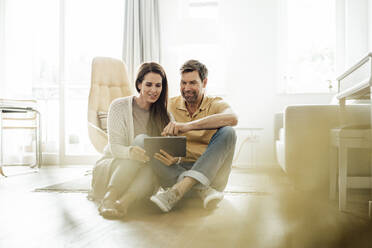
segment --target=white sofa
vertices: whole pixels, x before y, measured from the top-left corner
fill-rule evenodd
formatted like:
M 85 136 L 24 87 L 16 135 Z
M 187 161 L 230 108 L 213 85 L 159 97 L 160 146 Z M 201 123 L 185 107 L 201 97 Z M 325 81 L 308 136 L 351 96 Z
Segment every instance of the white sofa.
M 292 106 L 287 106 L 282 114 L 275 115 L 275 122 L 276 154 L 278 162 L 284 171 L 285 171 L 296 188 L 304 190 L 326 190 L 328 186 L 329 172 L 329 130 L 340 125 L 339 118 L 339 105 L 294 105 Z M 349 125 L 366 125 L 370 123 L 370 105 L 366 104 L 346 105 L 346 123 Z

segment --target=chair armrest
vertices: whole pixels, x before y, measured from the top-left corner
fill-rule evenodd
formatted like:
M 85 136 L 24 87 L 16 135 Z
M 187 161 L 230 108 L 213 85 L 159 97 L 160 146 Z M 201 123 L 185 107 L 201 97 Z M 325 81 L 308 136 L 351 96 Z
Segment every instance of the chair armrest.
M 89 138 L 96 151 L 102 154 L 103 154 L 104 150 L 104 147 L 107 145 L 108 141 L 108 135 L 100 128 L 94 124 L 88 121 L 88 132 Z
M 92 123 L 88 121 L 88 125 L 97 131 L 101 134 L 107 137 L 107 133 L 105 132 L 99 127 Z

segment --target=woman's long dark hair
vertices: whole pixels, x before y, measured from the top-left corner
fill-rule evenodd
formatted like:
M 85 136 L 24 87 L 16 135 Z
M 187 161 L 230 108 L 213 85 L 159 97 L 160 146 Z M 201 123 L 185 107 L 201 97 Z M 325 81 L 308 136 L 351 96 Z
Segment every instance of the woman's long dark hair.
M 145 75 L 151 72 L 160 75 L 162 79 L 162 90 L 160 95 L 157 101 L 150 106 L 150 116 L 149 121 L 147 125 L 147 129 L 148 135 L 153 136 L 160 136 L 161 133 L 166 125 L 169 123 L 170 119 L 168 115 L 167 109 L 168 95 L 168 83 L 166 75 L 164 70 L 160 64 L 153 62 L 148 63 L 143 63 L 139 68 L 135 82 L 137 92 L 140 92 L 138 85 L 142 83 L 144 79 Z

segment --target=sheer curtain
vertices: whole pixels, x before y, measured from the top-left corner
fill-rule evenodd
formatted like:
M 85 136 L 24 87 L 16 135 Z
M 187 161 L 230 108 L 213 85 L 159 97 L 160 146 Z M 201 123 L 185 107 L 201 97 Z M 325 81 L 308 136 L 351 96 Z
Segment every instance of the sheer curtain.
M 126 0 L 123 45 L 123 59 L 127 64 L 130 83 L 134 80 L 138 66 L 143 62 L 150 61 L 160 62 L 160 38 L 159 17 L 158 0 Z

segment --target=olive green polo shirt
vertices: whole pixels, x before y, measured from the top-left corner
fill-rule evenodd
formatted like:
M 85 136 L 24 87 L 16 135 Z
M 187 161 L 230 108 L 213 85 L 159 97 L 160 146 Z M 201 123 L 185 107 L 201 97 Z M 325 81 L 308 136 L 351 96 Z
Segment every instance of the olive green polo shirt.
M 174 117 L 177 122 L 188 122 L 200 119 L 211 115 L 220 113 L 231 107 L 220 97 L 212 97 L 204 95 L 202 102 L 199 107 L 191 117 L 186 107 L 185 102 L 182 96 L 172 97 L 169 102 L 168 108 Z M 186 157 L 182 161 L 192 162 L 197 160 L 205 151 L 207 147 L 212 136 L 215 134 L 216 130 L 194 130 L 181 135 L 186 136 L 187 140 L 187 150 Z

